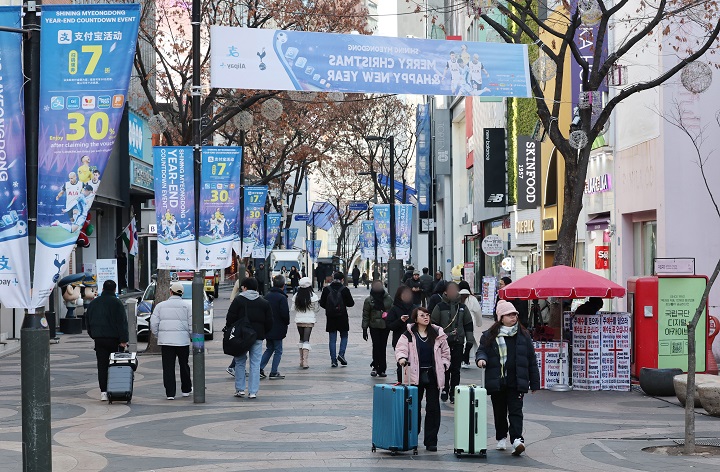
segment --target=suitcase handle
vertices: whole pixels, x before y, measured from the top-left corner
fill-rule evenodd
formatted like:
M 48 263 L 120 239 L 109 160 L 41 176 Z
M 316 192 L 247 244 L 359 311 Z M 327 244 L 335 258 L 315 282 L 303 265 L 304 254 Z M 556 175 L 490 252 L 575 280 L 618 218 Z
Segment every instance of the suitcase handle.
M 474 425 L 475 429 L 475 433 L 477 436 L 478 432 L 478 414 L 476 411 L 474 415 L 475 419 Z M 476 402 L 476 407 L 477 405 L 477 400 Z
M 481 367 L 480 370 L 481 373 L 480 378 L 480 386 L 483 388 L 485 388 L 485 367 Z

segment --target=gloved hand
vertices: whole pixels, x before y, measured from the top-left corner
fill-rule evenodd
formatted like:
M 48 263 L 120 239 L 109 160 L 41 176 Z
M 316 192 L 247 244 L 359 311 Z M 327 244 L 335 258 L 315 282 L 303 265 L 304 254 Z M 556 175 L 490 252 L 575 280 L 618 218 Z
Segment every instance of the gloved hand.
M 367 328 L 363 328 L 363 339 L 366 341 L 368 341 L 368 330 Z

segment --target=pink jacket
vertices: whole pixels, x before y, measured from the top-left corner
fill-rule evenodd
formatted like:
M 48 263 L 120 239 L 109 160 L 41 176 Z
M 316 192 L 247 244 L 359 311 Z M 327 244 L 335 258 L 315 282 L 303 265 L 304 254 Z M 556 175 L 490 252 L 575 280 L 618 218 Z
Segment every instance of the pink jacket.
M 417 339 L 411 330 L 414 324 L 410 324 L 407 329 L 412 336 L 412 342 L 404 333 L 400 338 L 396 346 L 395 351 L 396 360 L 398 361 L 403 358 L 408 360 L 410 364 L 408 369 L 409 383 L 412 385 L 418 385 L 420 374 L 419 358 L 416 345 Z M 437 330 L 439 334 L 435 341 L 434 350 L 435 371 L 437 378 L 438 388 L 441 389 L 445 382 L 445 372 L 450 366 L 450 349 L 447 341 L 447 337 L 441 327 L 436 325 L 431 325 Z

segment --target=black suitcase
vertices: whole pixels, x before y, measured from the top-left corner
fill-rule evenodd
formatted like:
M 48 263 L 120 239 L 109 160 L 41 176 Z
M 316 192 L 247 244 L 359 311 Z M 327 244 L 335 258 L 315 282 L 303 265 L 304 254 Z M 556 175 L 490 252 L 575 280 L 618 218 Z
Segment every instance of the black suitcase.
M 108 383 L 107 388 L 108 402 L 113 404 L 113 401 L 124 401 L 129 405 L 131 402 L 133 393 L 134 375 L 134 369 L 129 365 L 111 365 L 108 369 Z

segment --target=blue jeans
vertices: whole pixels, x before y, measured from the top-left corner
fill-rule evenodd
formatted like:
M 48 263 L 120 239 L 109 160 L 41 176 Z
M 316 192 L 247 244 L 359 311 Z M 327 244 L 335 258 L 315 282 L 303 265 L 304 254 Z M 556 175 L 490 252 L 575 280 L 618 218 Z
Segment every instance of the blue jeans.
M 336 353 L 337 337 L 337 331 L 333 331 L 329 333 L 329 349 L 332 362 L 336 362 L 338 353 Z M 348 342 L 348 331 L 341 331 L 340 334 L 341 341 L 340 342 L 340 346 L 339 355 L 344 357 Z
M 264 370 L 269 361 L 271 356 L 273 356 L 273 360 L 271 369 L 270 373 L 274 374 L 278 373 L 279 366 L 283 352 L 283 344 L 282 340 L 274 340 L 266 339 L 266 350 L 264 351 L 260 365 L 260 369 Z
M 258 340 L 253 345 L 248 353 L 235 357 L 235 368 L 238 373 L 235 377 L 235 391 L 245 391 L 245 384 L 246 380 L 244 372 L 248 356 L 250 365 L 249 369 L 248 384 L 248 394 L 257 394 L 260 382 L 260 363 L 262 352 L 262 340 Z

